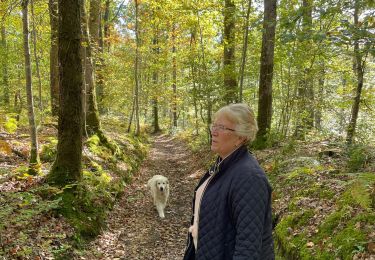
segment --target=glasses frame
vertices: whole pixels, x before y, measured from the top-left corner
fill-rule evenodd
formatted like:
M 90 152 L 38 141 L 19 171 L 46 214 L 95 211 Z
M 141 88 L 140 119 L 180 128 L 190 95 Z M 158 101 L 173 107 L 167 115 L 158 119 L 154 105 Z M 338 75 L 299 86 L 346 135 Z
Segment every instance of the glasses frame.
M 227 130 L 233 132 L 235 132 L 235 129 L 230 128 L 226 127 L 223 125 L 218 125 L 212 124 L 209 126 L 210 132 L 215 132 L 213 131 L 219 132 L 223 132 L 221 131 Z

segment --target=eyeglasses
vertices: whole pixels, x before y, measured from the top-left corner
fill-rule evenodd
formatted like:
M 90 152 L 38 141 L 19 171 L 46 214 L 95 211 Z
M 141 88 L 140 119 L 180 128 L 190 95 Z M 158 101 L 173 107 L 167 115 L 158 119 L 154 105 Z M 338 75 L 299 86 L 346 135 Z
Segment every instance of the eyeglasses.
M 235 129 L 228 128 L 223 125 L 221 125 L 211 124 L 210 126 L 210 130 L 211 132 L 218 131 L 216 132 L 221 132 L 225 130 L 232 131 L 233 131 L 234 133 Z

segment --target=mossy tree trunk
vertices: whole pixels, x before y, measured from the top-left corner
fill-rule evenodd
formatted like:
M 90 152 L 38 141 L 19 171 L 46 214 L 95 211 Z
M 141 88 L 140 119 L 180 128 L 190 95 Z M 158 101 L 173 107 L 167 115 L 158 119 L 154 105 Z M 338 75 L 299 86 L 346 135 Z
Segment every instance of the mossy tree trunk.
M 277 15 L 276 10 L 277 0 L 264 0 L 264 12 L 263 31 L 260 72 L 259 89 L 258 114 L 257 121 L 259 129 L 256 142 L 258 147 L 265 147 L 267 133 L 270 131 L 272 114 L 272 85 L 274 61 L 275 32 L 276 24 L 276 17 Z
M 48 182 L 58 186 L 63 186 L 70 183 L 73 183 L 81 179 L 82 135 L 82 80 L 83 82 L 81 51 L 81 12 L 80 8 L 81 4 L 81 0 L 65 0 L 59 2 L 58 8 L 60 17 L 59 22 L 59 31 L 58 35 L 59 43 L 58 53 L 60 64 L 60 101 L 58 129 L 58 135 L 57 156 L 50 173 L 47 177 Z
M 30 56 L 29 33 L 28 7 L 28 0 L 22 0 L 22 11 L 23 33 L 24 52 L 25 62 L 26 88 L 28 109 L 28 114 L 30 133 L 31 142 L 31 146 L 29 166 L 29 171 L 28 169 L 29 174 L 35 175 L 39 172 L 40 164 L 38 150 L 38 145 L 35 120 L 33 99 L 32 88 L 31 65 Z

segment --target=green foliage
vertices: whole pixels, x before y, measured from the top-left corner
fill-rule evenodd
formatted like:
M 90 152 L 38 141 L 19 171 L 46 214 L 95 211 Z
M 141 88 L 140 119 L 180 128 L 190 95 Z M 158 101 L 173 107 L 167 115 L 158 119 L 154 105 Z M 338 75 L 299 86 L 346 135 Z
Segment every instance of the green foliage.
M 367 157 L 368 155 L 365 147 L 361 145 L 354 145 L 350 147 L 348 154 L 349 154 L 349 158 L 347 166 L 349 171 L 355 172 L 356 171 L 360 170 L 364 165 L 367 159 Z
M 187 130 L 189 131 L 186 131 L 178 133 L 178 137 L 185 141 L 186 143 L 193 152 L 198 152 L 207 149 L 207 148 L 209 145 L 209 141 L 206 135 L 202 134 L 198 135 L 195 135 L 191 133 L 191 130 Z M 204 131 L 204 129 L 201 129 L 201 131 Z
M 372 207 L 372 199 L 371 195 L 372 191 L 372 187 L 375 183 L 375 175 L 372 173 L 362 173 L 360 174 L 356 174 L 356 178 L 348 184 L 346 191 L 342 194 L 337 203 L 341 206 L 348 205 L 356 206 L 360 206 L 366 210 L 370 210 Z
M 290 139 L 286 144 L 282 146 L 281 153 L 281 155 L 285 156 L 287 155 L 289 156 L 297 151 L 297 141 L 294 139 Z
M 44 162 L 53 162 L 55 159 L 57 150 L 57 146 L 56 148 L 58 142 L 56 138 L 50 137 L 49 140 L 49 142 L 42 145 L 40 155 L 40 159 Z
M 17 116 L 17 115 L 13 113 L 8 113 L 0 108 L 0 129 L 4 128 L 5 131 L 11 134 L 15 133 L 18 127 Z
M 270 131 L 266 131 L 268 132 L 263 136 L 262 137 L 258 136 L 251 144 L 251 147 L 257 150 L 264 149 L 268 147 L 272 147 L 279 144 L 283 139 L 284 139 L 282 134 L 272 129 Z
M 4 126 L 5 130 L 9 133 L 15 133 L 15 132 L 17 129 L 17 120 L 15 118 L 11 117 L 9 117 L 5 123 Z

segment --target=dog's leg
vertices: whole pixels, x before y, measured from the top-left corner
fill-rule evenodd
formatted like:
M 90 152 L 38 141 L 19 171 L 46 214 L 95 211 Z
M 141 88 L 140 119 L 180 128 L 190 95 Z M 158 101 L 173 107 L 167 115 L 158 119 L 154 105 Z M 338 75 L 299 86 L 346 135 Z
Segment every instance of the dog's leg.
M 157 205 L 156 206 L 157 210 L 160 218 L 165 218 L 164 211 L 164 205 L 159 204 Z

